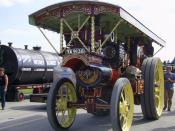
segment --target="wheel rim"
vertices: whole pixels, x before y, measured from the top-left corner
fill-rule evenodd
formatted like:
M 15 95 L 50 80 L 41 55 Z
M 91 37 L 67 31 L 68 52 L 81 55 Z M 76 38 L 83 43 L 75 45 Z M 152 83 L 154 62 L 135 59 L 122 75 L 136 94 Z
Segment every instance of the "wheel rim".
M 132 124 L 133 118 L 134 107 L 133 92 L 131 87 L 130 84 L 128 84 L 124 86 L 121 92 L 120 100 L 119 111 L 119 116 L 120 124 L 122 131 L 128 131 L 130 128 Z
M 159 60 L 156 66 L 156 69 L 154 83 L 154 88 L 155 86 L 154 90 L 154 94 L 155 104 L 157 114 L 159 117 L 162 113 L 164 102 L 164 79 L 162 65 L 160 61 Z
M 20 93 L 19 96 L 19 101 L 21 101 L 25 98 L 24 97 L 23 93 Z
M 67 104 L 69 103 L 67 102 L 76 102 L 77 100 L 77 99 L 74 87 L 70 82 L 64 82 L 60 87 L 57 93 L 56 103 L 55 108 L 57 120 L 59 124 L 62 128 L 67 128 L 71 126 L 73 122 L 76 115 L 76 108 L 68 108 Z

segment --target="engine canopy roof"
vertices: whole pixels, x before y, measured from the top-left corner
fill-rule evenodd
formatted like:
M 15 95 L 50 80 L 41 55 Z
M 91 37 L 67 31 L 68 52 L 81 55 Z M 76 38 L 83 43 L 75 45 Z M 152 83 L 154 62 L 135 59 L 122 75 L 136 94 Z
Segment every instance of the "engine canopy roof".
M 100 28 L 102 28 L 104 32 L 109 33 L 115 25 L 119 20 L 123 20 L 123 21 L 119 27 L 118 26 L 117 33 L 120 40 L 124 37 L 141 37 L 150 41 L 156 43 L 162 47 L 165 45 L 165 41 L 159 37 L 149 29 L 145 26 L 129 13 L 121 7 L 116 5 L 111 4 L 97 1 L 77 0 L 73 0 L 75 1 L 69 1 L 56 4 L 49 6 L 38 11 L 30 15 L 29 16 L 29 23 L 32 25 L 60 33 L 60 19 L 63 18 L 68 22 L 71 27 L 75 30 L 78 28 L 79 23 L 83 23 L 87 17 L 88 16 L 100 16 Z M 68 27 L 64 25 L 64 33 L 68 32 L 69 33 L 70 31 Z

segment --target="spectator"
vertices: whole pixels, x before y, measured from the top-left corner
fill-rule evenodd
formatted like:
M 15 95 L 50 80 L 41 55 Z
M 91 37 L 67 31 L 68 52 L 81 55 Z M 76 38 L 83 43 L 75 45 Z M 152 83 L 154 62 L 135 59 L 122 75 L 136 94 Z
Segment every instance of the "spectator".
M 7 90 L 8 82 L 8 78 L 6 74 L 3 72 L 5 71 L 3 67 L 2 69 L 0 66 L 0 90 L 1 102 L 2 110 L 4 110 L 5 106 L 5 98 Z
M 174 93 L 173 83 L 175 83 L 175 74 L 171 72 L 171 68 L 172 67 L 168 66 L 166 67 L 166 71 L 164 75 L 165 83 L 165 98 L 163 111 L 164 109 L 165 111 L 168 105 L 168 111 L 171 111 L 172 102 L 172 98 Z

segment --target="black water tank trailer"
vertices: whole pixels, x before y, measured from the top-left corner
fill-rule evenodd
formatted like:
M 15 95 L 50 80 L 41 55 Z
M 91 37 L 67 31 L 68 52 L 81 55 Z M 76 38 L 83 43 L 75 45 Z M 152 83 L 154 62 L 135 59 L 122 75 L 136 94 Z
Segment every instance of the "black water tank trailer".
M 11 46 L 0 45 L 0 66 L 5 68 L 6 72 L 7 76 L 8 74 L 10 84 L 37 84 L 48 83 L 52 82 L 53 78 L 53 68 L 59 65 L 60 65 L 60 57 L 55 53 L 47 52 L 39 50 L 41 49 L 34 48 L 34 50 L 23 49 L 10 47 Z
M 9 85 L 19 85 L 36 84 L 51 83 L 53 80 L 53 71 L 54 67 L 59 66 L 61 58 L 55 53 L 41 51 L 40 48 L 36 47 L 31 50 L 27 49 L 27 46 L 25 46 L 25 49 L 16 48 L 12 47 L 12 45 L 13 44 L 9 43 L 9 46 L 4 45 L 0 45 L 0 67 L 4 67 L 9 78 Z

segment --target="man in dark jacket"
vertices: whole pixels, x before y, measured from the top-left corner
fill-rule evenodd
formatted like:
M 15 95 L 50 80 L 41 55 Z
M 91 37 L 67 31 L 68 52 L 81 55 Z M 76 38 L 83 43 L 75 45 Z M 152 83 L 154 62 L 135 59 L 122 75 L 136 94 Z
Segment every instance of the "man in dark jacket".
M 5 97 L 7 90 L 8 83 L 8 79 L 7 75 L 3 72 L 5 71 L 3 67 L 2 69 L 0 66 L 0 91 L 1 103 L 2 109 L 3 111 L 5 107 L 5 103 L 6 99 L 5 101 Z
M 175 83 L 175 74 L 171 72 L 171 67 L 170 66 L 166 67 L 166 73 L 164 74 L 165 84 L 165 100 L 164 105 L 164 109 L 165 111 L 168 106 L 168 111 L 172 110 L 171 109 L 172 104 L 172 100 L 174 92 L 174 88 L 173 84 Z

